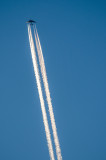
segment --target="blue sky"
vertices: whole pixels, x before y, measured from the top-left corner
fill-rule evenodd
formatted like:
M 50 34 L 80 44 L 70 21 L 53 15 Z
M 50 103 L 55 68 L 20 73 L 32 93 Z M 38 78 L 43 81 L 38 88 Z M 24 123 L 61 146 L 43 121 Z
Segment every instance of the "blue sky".
M 64 160 L 106 160 L 106 79 L 106 5 L 106 1 L 79 1 L 75 0 L 69 1 L 38 1 L 34 0 L 26 1 L 14 1 L 4 1 L 0 2 L 0 64 L 0 160 L 35 160 L 49 159 L 49 156 L 44 129 L 39 99 L 32 63 L 28 38 L 26 21 L 31 18 L 37 21 L 37 28 L 41 42 L 45 61 L 50 89 L 54 111 L 61 148 L 62 154 Z

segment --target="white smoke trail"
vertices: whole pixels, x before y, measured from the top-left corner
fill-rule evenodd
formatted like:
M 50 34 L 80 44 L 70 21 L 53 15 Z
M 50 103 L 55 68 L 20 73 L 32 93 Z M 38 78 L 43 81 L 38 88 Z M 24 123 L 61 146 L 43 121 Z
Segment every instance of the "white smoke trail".
M 44 60 L 41 46 L 37 30 L 38 29 L 34 28 L 34 32 L 36 44 L 38 55 L 40 65 L 41 69 L 41 72 L 43 80 L 45 90 L 46 94 L 46 97 L 48 105 L 49 111 L 51 122 L 53 133 L 54 140 L 56 149 L 57 158 L 58 160 L 62 160 L 62 158 L 60 146 L 58 137 L 57 132 L 55 120 L 53 110 L 51 99 L 50 95 L 49 86 L 48 84 L 46 70 Z M 35 32 L 36 29 L 36 34 Z
M 40 79 L 38 66 L 37 61 L 35 50 L 34 44 L 32 36 L 31 29 L 30 25 L 28 25 L 28 31 L 30 46 L 32 58 L 34 70 L 35 75 L 36 79 L 37 86 L 40 100 L 42 113 L 43 117 L 43 120 L 45 128 L 46 135 L 48 147 L 49 151 L 50 157 L 51 160 L 55 160 L 53 150 L 51 138 L 49 127 L 46 113 L 44 101 L 42 91 Z

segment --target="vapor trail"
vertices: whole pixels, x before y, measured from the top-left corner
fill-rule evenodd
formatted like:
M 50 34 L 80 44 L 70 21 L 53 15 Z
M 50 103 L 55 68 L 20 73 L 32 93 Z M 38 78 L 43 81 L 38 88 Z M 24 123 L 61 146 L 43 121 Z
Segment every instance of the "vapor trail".
M 38 66 L 37 61 L 35 49 L 33 40 L 32 36 L 31 29 L 30 25 L 28 25 L 28 31 L 30 46 L 32 58 L 34 70 L 35 75 L 36 79 L 37 86 L 40 100 L 42 113 L 43 117 L 43 120 L 45 129 L 47 142 L 49 151 L 50 157 L 51 160 L 55 160 L 53 150 L 51 138 L 49 127 L 46 113 L 44 101 L 42 91 L 40 79 Z
M 38 55 L 40 65 L 41 69 L 41 72 L 43 80 L 45 90 L 46 94 L 46 97 L 48 105 L 50 117 L 52 127 L 54 140 L 56 149 L 56 153 L 57 157 L 58 160 L 62 160 L 62 158 L 60 146 L 57 132 L 55 120 L 53 110 L 51 99 L 50 95 L 49 86 L 48 84 L 46 70 L 44 60 L 41 46 L 37 30 L 38 29 L 34 28 L 34 32 L 36 44 Z M 36 34 L 35 32 L 36 29 Z

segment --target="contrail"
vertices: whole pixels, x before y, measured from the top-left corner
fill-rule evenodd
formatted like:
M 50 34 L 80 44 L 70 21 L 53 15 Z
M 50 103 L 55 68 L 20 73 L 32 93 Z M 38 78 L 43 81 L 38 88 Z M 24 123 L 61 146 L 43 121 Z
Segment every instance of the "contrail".
M 43 120 L 45 129 L 47 142 L 49 151 L 50 158 L 51 160 L 55 160 L 54 155 L 52 144 L 50 132 L 47 118 L 47 114 L 46 113 L 44 101 L 42 91 L 39 72 L 37 61 L 35 49 L 33 40 L 32 36 L 31 29 L 30 25 L 28 25 L 28 31 L 30 46 L 32 58 L 34 70 L 35 75 L 36 79 L 37 86 L 40 100 L 42 113 L 43 117 Z
M 52 127 L 54 140 L 56 149 L 56 153 L 57 157 L 58 160 L 62 160 L 62 158 L 60 146 L 58 137 L 57 132 L 55 120 L 53 110 L 51 99 L 50 95 L 49 86 L 48 84 L 46 70 L 44 60 L 41 46 L 37 30 L 38 29 L 34 28 L 34 32 L 36 44 L 38 55 L 40 65 L 41 69 L 41 72 L 43 80 L 45 90 L 46 94 L 46 97 L 48 105 L 50 117 Z M 35 32 L 36 29 L 36 34 Z

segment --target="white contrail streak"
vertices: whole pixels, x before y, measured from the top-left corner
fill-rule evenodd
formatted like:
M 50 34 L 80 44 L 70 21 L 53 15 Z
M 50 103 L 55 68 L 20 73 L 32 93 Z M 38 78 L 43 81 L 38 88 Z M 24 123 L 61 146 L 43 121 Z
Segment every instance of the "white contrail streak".
M 56 153 L 57 157 L 58 160 L 62 160 L 62 158 L 60 146 L 58 137 L 57 132 L 55 120 L 53 110 L 51 99 L 50 95 L 49 86 L 48 84 L 46 70 L 44 60 L 41 46 L 39 38 L 36 27 L 34 30 L 34 32 L 36 44 L 38 55 L 40 65 L 41 69 L 41 72 L 43 80 L 45 91 L 46 93 L 46 97 L 48 105 L 49 111 L 51 122 L 53 133 L 54 140 L 56 149 Z M 35 34 L 35 30 L 36 28 L 36 32 Z
M 49 151 L 50 157 L 51 160 L 55 160 L 53 150 L 51 138 L 49 127 L 47 118 L 47 114 L 46 113 L 44 101 L 42 91 L 40 79 L 38 66 L 37 61 L 35 49 L 33 40 L 32 36 L 31 29 L 30 25 L 28 25 L 28 31 L 30 46 L 32 58 L 34 70 L 35 75 L 36 79 L 37 86 L 40 100 L 42 113 L 43 117 L 43 120 L 45 128 L 46 135 L 48 147 Z

